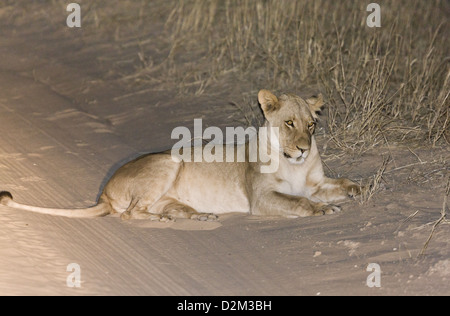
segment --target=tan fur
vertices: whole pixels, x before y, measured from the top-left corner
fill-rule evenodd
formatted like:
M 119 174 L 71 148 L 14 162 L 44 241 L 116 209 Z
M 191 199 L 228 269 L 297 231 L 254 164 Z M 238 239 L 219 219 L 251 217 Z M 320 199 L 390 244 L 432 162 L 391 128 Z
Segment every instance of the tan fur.
M 330 204 L 358 194 L 360 190 L 359 186 L 347 179 L 332 179 L 325 177 L 321 161 L 314 136 L 317 115 L 324 103 L 321 95 L 306 100 L 294 95 L 284 95 L 277 97 L 267 90 L 260 90 L 258 98 L 266 118 L 265 127 L 271 129 L 278 126 L 280 151 L 275 156 L 280 167 L 273 173 L 261 173 L 262 162 L 215 162 L 185 162 L 172 159 L 170 152 L 146 155 L 121 167 L 110 180 L 105 188 L 98 205 L 90 209 L 80 210 L 56 210 L 26 206 L 14 202 L 11 195 L 6 192 L 0 193 L 0 203 L 8 206 L 35 212 L 72 217 L 89 217 L 100 216 L 112 213 L 120 213 L 123 219 L 139 219 L 170 220 L 174 218 L 190 218 L 204 220 L 215 220 L 218 214 L 233 212 L 240 212 L 258 215 L 278 215 L 288 217 L 308 216 L 330 214 L 338 211 L 339 207 Z M 236 150 L 246 150 L 246 145 L 236 146 Z M 256 137 L 250 142 L 259 142 Z M 269 139 L 268 146 L 273 146 Z M 246 153 L 248 159 L 248 149 Z

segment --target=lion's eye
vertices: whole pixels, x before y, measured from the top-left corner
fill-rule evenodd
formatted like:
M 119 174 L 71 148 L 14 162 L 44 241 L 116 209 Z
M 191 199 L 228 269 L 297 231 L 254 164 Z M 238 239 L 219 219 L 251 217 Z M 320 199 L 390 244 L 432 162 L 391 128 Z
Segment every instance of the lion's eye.
M 316 123 L 312 121 L 310 123 L 309 121 L 308 127 L 310 128 L 314 127 Z
M 289 127 L 294 127 L 294 122 L 291 120 L 289 120 L 284 123 Z

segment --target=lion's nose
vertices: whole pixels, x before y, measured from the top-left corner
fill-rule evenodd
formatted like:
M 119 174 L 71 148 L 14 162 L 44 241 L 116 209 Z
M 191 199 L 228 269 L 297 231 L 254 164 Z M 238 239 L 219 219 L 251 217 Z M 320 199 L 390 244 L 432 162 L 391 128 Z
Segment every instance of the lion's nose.
M 302 154 L 310 149 L 306 148 L 303 148 L 299 146 L 296 146 L 296 148 L 300 151 L 301 151 Z

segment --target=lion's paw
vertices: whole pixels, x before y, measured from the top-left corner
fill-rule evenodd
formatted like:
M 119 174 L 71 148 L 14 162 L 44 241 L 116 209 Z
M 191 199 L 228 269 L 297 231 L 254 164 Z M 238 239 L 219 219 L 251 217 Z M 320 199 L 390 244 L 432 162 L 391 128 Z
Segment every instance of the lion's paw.
M 210 222 L 219 220 L 218 219 L 218 216 L 214 214 L 201 213 L 199 214 L 193 214 L 190 219 L 200 221 L 206 221 Z
M 315 209 L 313 214 L 314 216 L 318 216 L 329 215 L 337 213 L 341 211 L 341 207 L 335 205 L 327 204 L 323 204 L 321 205 Z

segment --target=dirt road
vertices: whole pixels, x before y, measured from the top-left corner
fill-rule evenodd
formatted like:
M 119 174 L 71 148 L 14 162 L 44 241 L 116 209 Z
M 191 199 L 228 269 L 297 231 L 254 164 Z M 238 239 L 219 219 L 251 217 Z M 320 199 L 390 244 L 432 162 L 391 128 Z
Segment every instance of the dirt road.
M 83 220 L 60 218 L 21 212 L 0 205 L 0 295 L 114 295 L 389 295 L 416 294 L 435 295 L 450 294 L 450 268 L 449 225 L 445 222 L 437 228 L 423 258 L 419 256 L 436 220 L 440 217 L 444 194 L 444 188 L 408 186 L 396 178 L 398 167 L 416 159 L 411 153 L 405 158 L 405 150 L 389 150 L 397 159 L 397 169 L 386 175 L 391 181 L 371 202 L 364 204 L 354 201 L 343 204 L 344 212 L 331 216 L 299 219 L 259 218 L 248 215 L 224 215 L 218 223 L 201 223 L 181 220 L 174 224 L 157 224 L 144 221 L 125 222 L 116 217 Z M 187 108 L 169 98 L 150 99 L 152 91 L 137 98 L 122 98 L 118 86 L 95 85 L 96 73 L 89 60 L 77 60 L 78 68 L 62 62 L 60 57 L 33 52 L 32 35 L 18 33 L 0 38 L 0 190 L 12 191 L 18 202 L 49 207 L 85 207 L 94 204 L 102 186 L 116 168 L 143 152 L 155 151 L 170 146 L 170 129 L 178 124 L 192 124 L 185 117 L 205 116 L 226 125 L 230 115 L 238 116 L 239 112 L 230 106 L 218 111 L 203 104 Z M 347 163 L 331 159 L 327 163 L 330 168 L 354 179 L 375 173 L 382 153 L 376 152 Z M 371 262 L 381 266 L 381 288 L 368 288 L 366 281 L 371 272 L 365 269 Z M 81 267 L 81 288 L 69 288 L 65 282 L 72 272 L 66 269 L 73 262 Z M 432 158 L 433 152 L 419 152 L 423 162 Z M 76 91 L 92 87 L 92 91 L 80 94 Z M 449 161 L 447 151 L 438 153 Z M 320 147 L 326 142 L 319 138 Z

